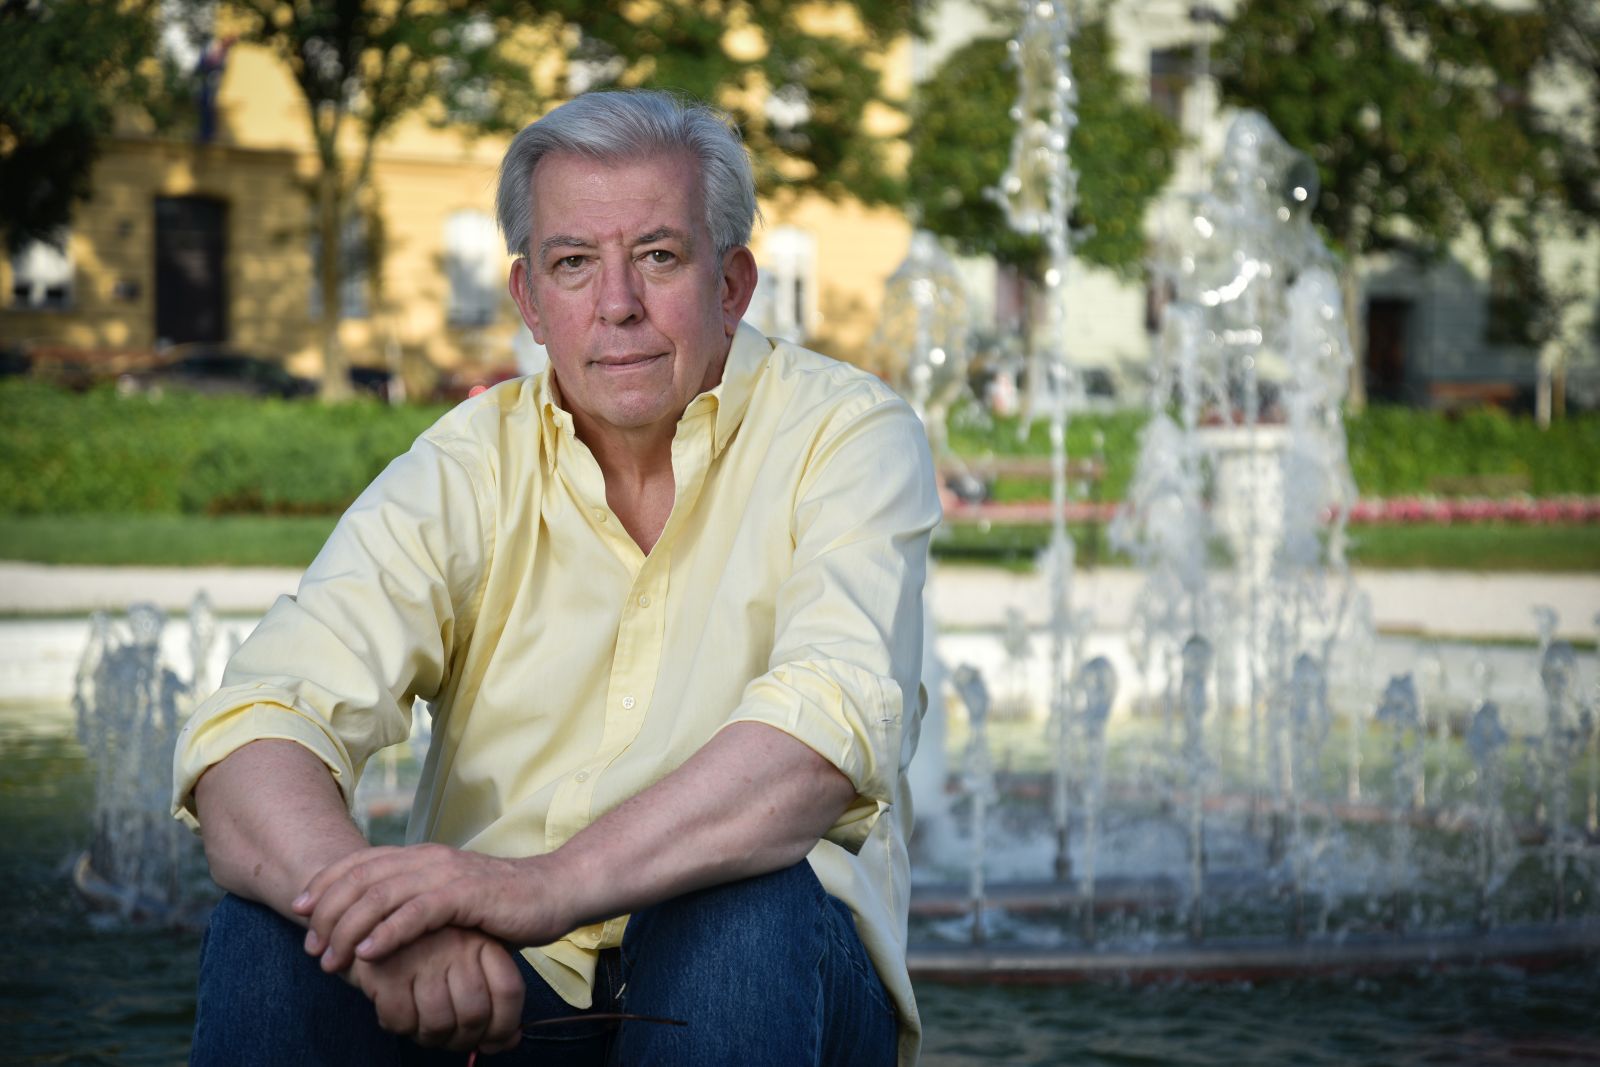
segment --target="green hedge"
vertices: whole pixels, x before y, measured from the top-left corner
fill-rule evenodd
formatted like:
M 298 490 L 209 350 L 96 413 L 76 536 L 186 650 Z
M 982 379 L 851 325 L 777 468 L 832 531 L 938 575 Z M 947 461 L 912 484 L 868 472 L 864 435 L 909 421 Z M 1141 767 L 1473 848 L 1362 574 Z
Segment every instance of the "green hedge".
M 1432 493 L 1437 495 L 1472 494 L 1474 481 L 1482 486 L 1517 482 L 1535 496 L 1574 494 L 1600 495 L 1600 415 L 1590 414 L 1556 421 L 1544 431 L 1530 418 L 1509 416 L 1495 409 L 1479 409 L 1452 416 L 1402 408 L 1376 407 L 1346 423 L 1352 472 L 1363 497 L 1389 497 Z
M 124 397 L 107 388 L 80 395 L 21 378 L 0 381 L 0 514 L 332 514 L 342 510 L 379 471 L 446 410 L 440 406 L 392 408 L 369 402 L 330 407 L 307 401 L 279 401 L 169 393 L 159 399 L 140 395 Z M 1543 432 L 1529 420 L 1484 410 L 1454 417 L 1407 409 L 1377 408 L 1347 423 L 1352 468 L 1363 497 L 1386 497 L 1471 490 L 1473 484 L 1521 484 L 1537 495 L 1600 494 L 1600 417 L 1590 415 L 1561 421 Z M 1068 452 L 1079 459 L 1095 453 L 1098 438 L 1108 467 L 1101 498 L 1120 499 L 1133 472 L 1144 413 L 1118 412 L 1075 417 L 1069 429 Z M 957 420 L 950 433 L 951 446 L 961 455 L 1049 455 L 1048 426 L 1038 421 L 1024 442 L 1013 419 L 978 427 Z M 1001 499 L 1048 498 L 1047 484 L 1021 481 L 996 487 Z
M 179 392 L 123 397 L 109 387 L 78 395 L 32 381 L 13 379 L 0 382 L 0 513 L 18 515 L 102 513 L 209 514 L 259 513 L 321 514 L 341 512 L 376 474 L 444 411 L 438 407 L 388 407 L 372 402 L 329 407 L 313 402 L 201 396 Z
M 1531 418 L 1509 415 L 1494 409 L 1480 409 L 1456 415 L 1397 407 L 1376 407 L 1345 421 L 1351 468 L 1361 496 L 1380 498 L 1419 495 L 1503 495 L 1509 491 L 1525 491 L 1535 495 L 1600 495 L 1600 415 L 1586 414 L 1557 421 L 1542 431 Z M 1107 470 L 1101 498 L 1121 500 L 1138 458 L 1138 436 L 1147 417 L 1141 412 L 1079 415 L 1069 423 L 1068 453 L 1078 459 L 1093 454 L 1095 434 L 1102 438 Z M 1016 420 L 1007 418 L 982 428 L 955 426 L 950 431 L 951 448 L 963 456 L 1002 455 L 1049 455 L 1048 426 L 1037 420 L 1025 442 L 1019 439 Z M 1047 498 L 1047 483 L 1003 482 L 995 488 L 997 500 Z

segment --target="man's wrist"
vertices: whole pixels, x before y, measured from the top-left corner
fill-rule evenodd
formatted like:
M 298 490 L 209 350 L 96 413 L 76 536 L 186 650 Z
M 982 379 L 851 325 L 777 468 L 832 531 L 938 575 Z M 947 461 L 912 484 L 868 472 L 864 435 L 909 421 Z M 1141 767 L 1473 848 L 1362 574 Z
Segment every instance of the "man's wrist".
M 529 857 L 517 861 L 520 882 L 525 888 L 530 915 L 538 925 L 532 945 L 546 944 L 570 933 L 574 930 L 604 917 L 591 914 L 597 899 L 596 886 L 600 885 L 590 869 L 594 861 L 590 850 L 568 844 L 552 852 Z

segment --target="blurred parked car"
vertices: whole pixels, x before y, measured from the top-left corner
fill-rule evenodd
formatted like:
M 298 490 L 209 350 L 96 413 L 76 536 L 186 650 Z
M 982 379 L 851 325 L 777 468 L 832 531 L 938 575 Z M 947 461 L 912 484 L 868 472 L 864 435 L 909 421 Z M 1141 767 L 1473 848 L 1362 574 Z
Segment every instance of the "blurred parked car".
M 354 390 L 359 394 L 371 395 L 385 402 L 393 402 L 396 376 L 386 368 L 358 365 L 349 367 L 349 379 Z
M 0 377 L 23 376 L 28 375 L 32 368 L 32 361 L 26 352 L 19 348 L 7 345 L 0 347 Z
M 214 347 L 196 348 L 186 347 L 155 368 L 123 376 L 118 387 L 126 392 L 150 392 L 171 389 L 180 389 L 207 395 L 237 395 L 290 398 L 314 396 L 318 390 L 316 381 L 290 374 L 280 363 L 235 349 Z

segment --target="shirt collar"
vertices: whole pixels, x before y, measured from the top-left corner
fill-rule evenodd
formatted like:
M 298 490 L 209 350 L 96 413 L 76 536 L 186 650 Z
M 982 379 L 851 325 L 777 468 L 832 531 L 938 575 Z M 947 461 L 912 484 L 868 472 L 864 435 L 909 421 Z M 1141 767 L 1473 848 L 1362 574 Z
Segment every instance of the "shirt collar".
M 754 327 L 741 321 L 732 340 L 720 384 L 692 399 L 679 422 L 709 410 L 713 423 L 713 457 L 721 454 L 738 428 L 749 406 L 754 390 L 774 344 Z M 541 436 L 547 464 L 551 471 L 555 469 L 557 452 L 563 440 L 576 436 L 571 413 L 564 408 L 552 365 L 547 365 L 540 377 L 539 401 Z
M 539 418 L 543 450 L 548 469 L 553 474 L 556 467 L 558 449 L 563 438 L 570 438 L 576 435 L 571 414 L 561 406 L 561 400 L 552 364 L 547 364 L 540 376 L 540 387 L 538 392 Z
M 695 398 L 685 413 L 686 417 L 702 404 L 710 405 L 713 421 L 713 457 L 718 456 L 726 447 L 742 421 L 773 346 L 772 342 L 753 326 L 741 321 L 732 340 L 721 381 L 716 387 Z

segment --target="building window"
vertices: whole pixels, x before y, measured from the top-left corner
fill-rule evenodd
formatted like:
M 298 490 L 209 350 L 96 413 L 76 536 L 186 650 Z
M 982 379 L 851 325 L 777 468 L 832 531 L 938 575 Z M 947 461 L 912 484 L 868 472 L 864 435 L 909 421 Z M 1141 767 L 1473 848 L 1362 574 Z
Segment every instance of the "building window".
M 1547 300 L 1536 256 L 1520 249 L 1502 248 L 1491 254 L 1486 311 L 1485 339 L 1490 345 L 1532 347 L 1539 343 L 1538 335 Z
M 457 211 L 446 220 L 444 264 L 450 288 L 448 323 L 458 326 L 485 326 L 494 322 L 500 302 L 506 255 L 493 219 L 481 211 Z
M 1183 128 L 1183 112 L 1184 98 L 1194 79 L 1192 50 L 1188 47 L 1152 50 L 1150 54 L 1150 99 L 1152 106 L 1179 128 Z
M 66 309 L 72 304 L 74 271 L 67 245 L 67 235 L 63 232 L 53 241 L 34 241 L 12 256 L 12 279 L 11 307 L 21 309 Z
M 340 290 L 340 319 L 357 319 L 369 317 L 369 253 L 364 215 L 353 211 L 346 218 L 342 228 L 340 246 L 341 277 Z M 321 238 L 314 216 L 310 235 L 311 275 L 308 307 L 310 318 L 319 319 L 323 316 L 323 298 L 320 273 L 321 255 Z
M 815 260 L 815 238 L 805 231 L 791 226 L 780 226 L 769 231 L 765 237 L 757 291 L 748 318 L 768 336 L 802 342 L 810 333 L 816 317 Z

